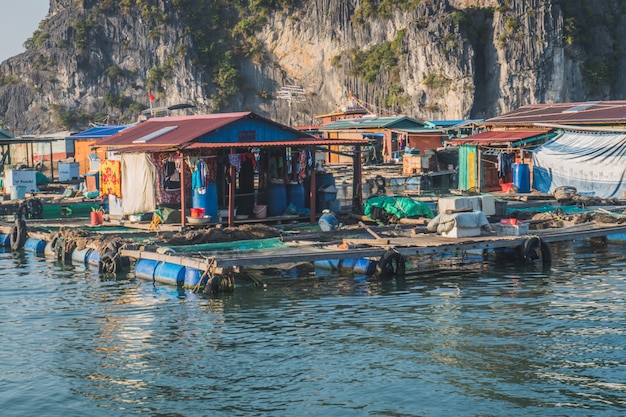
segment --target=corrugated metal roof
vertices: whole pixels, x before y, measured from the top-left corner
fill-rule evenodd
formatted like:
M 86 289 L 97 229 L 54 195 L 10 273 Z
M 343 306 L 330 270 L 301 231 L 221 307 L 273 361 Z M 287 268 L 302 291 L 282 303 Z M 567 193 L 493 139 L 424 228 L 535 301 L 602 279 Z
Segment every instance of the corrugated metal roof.
M 133 125 L 108 125 L 106 126 L 96 126 L 86 130 L 70 136 L 71 138 L 78 139 L 98 139 L 105 138 L 117 133 L 122 130 Z
M 345 130 L 352 129 L 393 128 L 395 127 L 393 126 L 402 122 L 407 122 L 415 126 L 424 127 L 425 124 L 415 119 L 405 116 L 386 116 L 384 117 L 367 117 L 348 119 L 342 119 L 328 124 L 321 127 L 320 130 L 325 131 Z
M 485 120 L 485 124 L 494 125 L 531 125 L 535 123 L 580 124 L 626 124 L 626 101 L 596 101 L 594 102 L 582 102 L 547 104 L 536 104 L 526 105 L 505 114 Z
M 458 138 L 446 140 L 446 143 L 457 145 L 467 144 L 478 145 L 490 145 L 503 144 L 505 145 L 535 137 L 539 137 L 546 134 L 546 130 L 511 130 L 509 131 L 489 131 L 483 132 L 463 138 Z
M 113 136 L 99 140 L 97 146 L 117 148 L 120 152 L 161 152 L 182 149 L 187 150 L 194 149 L 244 147 L 290 146 L 327 145 L 348 145 L 367 144 L 365 140 L 332 140 L 317 138 L 308 134 L 263 118 L 251 112 L 239 112 L 196 116 L 164 117 L 153 118 L 139 124 L 120 131 Z M 251 140 L 248 136 L 236 141 L 227 141 L 199 142 L 198 139 L 211 132 L 235 122 L 247 118 L 260 120 L 267 124 L 280 129 L 276 132 L 285 132 L 283 136 L 270 140 Z
M 229 113 L 189 116 L 156 117 L 119 132 L 107 138 L 101 140 L 97 145 L 102 146 L 116 147 L 123 146 L 141 146 L 136 142 L 165 128 L 171 127 L 175 128 L 150 140 L 150 147 L 160 148 L 167 147 L 176 147 L 195 141 L 201 136 L 233 122 L 251 116 L 252 112 L 242 112 L 238 113 Z

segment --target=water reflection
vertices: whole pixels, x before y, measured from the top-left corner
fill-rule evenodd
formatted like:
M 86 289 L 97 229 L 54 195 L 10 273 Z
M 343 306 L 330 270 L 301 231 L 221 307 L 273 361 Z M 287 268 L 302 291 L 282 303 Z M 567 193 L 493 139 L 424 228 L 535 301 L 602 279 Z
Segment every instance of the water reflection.
M 552 266 L 484 262 L 470 268 L 410 274 L 403 279 L 370 279 L 360 276 L 323 276 L 275 273 L 262 276 L 267 286 L 242 285 L 233 294 L 203 295 L 125 276 L 101 277 L 92 268 L 52 262 L 20 253 L 0 253 L 2 267 L 0 321 L 4 349 L 15 354 L 1 365 L 5 383 L 0 405 L 7 415 L 185 415 L 407 415 L 622 415 L 625 408 L 625 277 L 626 251 L 620 246 L 597 247 L 589 242 L 554 246 Z

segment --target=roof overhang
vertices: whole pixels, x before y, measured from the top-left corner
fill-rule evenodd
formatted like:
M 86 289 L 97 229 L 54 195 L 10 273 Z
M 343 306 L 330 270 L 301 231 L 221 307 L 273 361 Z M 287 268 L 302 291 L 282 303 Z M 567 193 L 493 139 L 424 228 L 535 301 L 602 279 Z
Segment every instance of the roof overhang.
M 257 148 L 284 147 L 328 146 L 332 146 L 336 145 L 343 146 L 362 146 L 370 144 L 368 140 L 360 139 L 348 139 L 336 140 L 334 139 L 307 138 L 301 139 L 279 141 L 257 142 L 221 142 L 217 143 L 209 142 L 196 142 L 182 146 L 172 144 L 168 145 L 152 145 L 140 144 L 132 146 L 128 145 L 124 146 L 109 146 L 109 148 L 121 153 L 147 153 L 174 152 L 178 151 L 182 152 L 206 149 Z

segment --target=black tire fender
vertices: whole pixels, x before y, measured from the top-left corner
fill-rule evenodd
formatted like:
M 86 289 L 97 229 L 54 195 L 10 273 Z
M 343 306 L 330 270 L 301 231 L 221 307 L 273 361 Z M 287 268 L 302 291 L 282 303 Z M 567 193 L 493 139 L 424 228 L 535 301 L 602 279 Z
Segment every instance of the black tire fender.
M 28 199 L 27 205 L 28 211 L 31 218 L 41 218 L 41 217 L 43 213 L 43 205 L 40 199 L 38 198 Z
M 403 276 L 406 271 L 406 261 L 403 255 L 399 253 L 396 249 L 389 249 L 382 255 L 376 267 L 375 275 L 380 276 L 387 277 L 396 276 Z
M 19 219 L 15 221 L 15 225 L 12 227 L 10 235 L 10 245 L 11 249 L 15 251 L 23 248 L 26 241 L 27 236 L 26 225 L 25 221 L 23 219 Z
M 527 263 L 531 263 L 541 258 L 544 263 L 548 263 L 552 261 L 552 257 L 551 250 L 548 243 L 539 237 L 534 236 L 525 240 L 522 246 L 521 255 L 523 261 Z M 541 255 L 536 250 L 540 250 Z

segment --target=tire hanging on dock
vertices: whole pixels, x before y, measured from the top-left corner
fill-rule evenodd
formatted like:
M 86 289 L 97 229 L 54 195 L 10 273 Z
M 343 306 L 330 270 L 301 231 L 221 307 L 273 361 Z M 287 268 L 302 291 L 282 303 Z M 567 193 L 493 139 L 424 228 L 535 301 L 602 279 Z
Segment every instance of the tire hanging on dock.
M 37 219 L 42 218 L 43 210 L 43 204 L 39 198 L 34 198 L 27 200 L 26 204 L 27 204 L 28 213 L 30 218 L 35 218 Z
M 525 240 L 521 247 L 521 258 L 523 262 L 528 263 L 532 263 L 537 260 L 541 259 L 541 261 L 545 263 L 549 263 L 552 261 L 552 257 L 551 250 L 548 243 L 539 237 L 534 236 Z
M 105 246 L 101 251 L 100 255 L 100 259 L 98 263 L 100 273 L 115 274 L 121 270 L 122 266 L 121 257 L 119 251 L 121 247 L 121 243 L 118 241 L 112 241 Z
M 15 219 L 15 224 L 12 228 L 9 238 L 10 244 L 11 249 L 15 251 L 23 248 L 27 238 L 27 228 L 25 220 L 21 219 Z
M 395 249 L 389 249 L 383 254 L 378 263 L 376 267 L 375 276 L 380 277 L 404 276 L 406 269 L 406 262 L 404 256 Z

